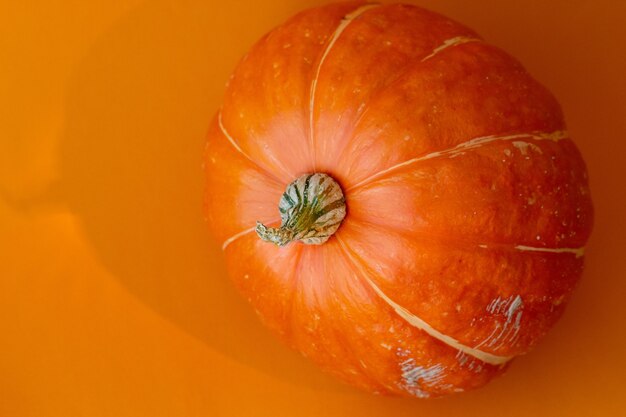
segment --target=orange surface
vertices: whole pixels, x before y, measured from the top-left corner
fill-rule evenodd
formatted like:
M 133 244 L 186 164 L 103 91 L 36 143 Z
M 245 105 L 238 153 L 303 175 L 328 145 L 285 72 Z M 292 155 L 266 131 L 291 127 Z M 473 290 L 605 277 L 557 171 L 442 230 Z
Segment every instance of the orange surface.
M 622 415 L 626 413 L 625 305 L 626 285 L 626 195 L 623 190 L 626 177 L 626 121 L 626 58 L 620 45 L 626 40 L 626 3 L 615 1 L 520 1 L 514 2 L 425 0 L 419 4 L 457 19 L 518 58 L 560 100 L 573 138 L 587 161 L 596 212 L 595 230 L 586 253 L 586 273 L 562 320 L 533 353 L 517 360 L 505 375 L 479 391 L 434 401 L 389 399 L 358 392 L 333 380 L 273 339 L 227 281 L 218 249 L 209 240 L 201 216 L 202 186 L 201 160 L 205 132 L 222 96 L 223 85 L 238 59 L 259 36 L 298 10 L 319 2 L 234 2 L 217 6 L 206 2 L 1 2 L 0 7 L 0 408 L 0 416 L 194 416 L 359 415 L 363 416 L 466 415 Z

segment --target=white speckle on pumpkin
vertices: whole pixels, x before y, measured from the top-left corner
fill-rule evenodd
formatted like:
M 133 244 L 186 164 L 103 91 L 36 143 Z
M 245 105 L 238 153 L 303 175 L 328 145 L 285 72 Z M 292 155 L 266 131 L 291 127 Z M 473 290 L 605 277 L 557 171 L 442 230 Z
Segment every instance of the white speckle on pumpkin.
M 381 343 L 380 346 L 388 350 L 391 350 L 392 348 L 392 346 L 388 344 L 384 343 Z
M 512 156 L 511 155 L 511 151 L 509 149 L 505 149 L 504 152 L 504 154 L 508 157 Z
M 248 275 L 250 274 L 244 274 L 243 278 L 247 280 L 247 278 L 248 280 L 250 276 Z

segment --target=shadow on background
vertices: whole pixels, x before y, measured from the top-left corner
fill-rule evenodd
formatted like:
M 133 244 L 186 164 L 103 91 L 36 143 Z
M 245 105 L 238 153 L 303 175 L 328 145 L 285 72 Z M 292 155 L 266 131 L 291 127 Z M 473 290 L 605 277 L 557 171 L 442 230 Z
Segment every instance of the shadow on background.
M 88 238 L 105 267 L 135 296 L 154 310 L 214 349 L 245 364 L 289 381 L 319 388 L 342 389 L 340 385 L 329 383 L 329 378 L 312 369 L 312 365 L 278 343 L 259 323 L 252 310 L 236 293 L 228 279 L 219 248 L 210 240 L 202 212 L 203 188 L 202 156 L 208 124 L 221 99 L 224 83 L 240 55 L 255 40 L 236 35 L 241 31 L 251 35 L 254 31 L 237 27 L 236 10 L 213 9 L 210 2 L 194 2 L 179 8 L 173 3 L 150 2 L 135 10 L 107 32 L 89 52 L 75 70 L 67 94 L 65 133 L 60 145 L 61 181 L 55 188 L 59 196 L 81 220 Z M 259 34 L 273 25 L 258 18 Z M 294 9 L 308 6 L 295 4 Z

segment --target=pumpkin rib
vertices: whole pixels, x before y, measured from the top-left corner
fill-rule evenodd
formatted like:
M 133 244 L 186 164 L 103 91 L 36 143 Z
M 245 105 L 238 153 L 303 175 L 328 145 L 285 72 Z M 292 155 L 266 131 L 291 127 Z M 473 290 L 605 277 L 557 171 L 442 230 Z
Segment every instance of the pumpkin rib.
M 434 49 L 432 53 L 423 58 L 422 58 L 420 62 L 424 62 L 445 50 L 452 47 L 471 42 L 484 42 L 482 39 L 463 36 L 458 36 L 444 41 L 441 45 Z
M 287 285 L 292 287 L 293 289 L 291 296 L 290 302 L 286 304 L 289 310 L 285 312 L 285 317 L 289 317 L 293 318 L 294 305 L 296 302 L 296 294 L 298 294 L 299 279 L 298 278 L 301 272 L 302 266 L 303 251 L 301 247 L 298 247 L 295 264 L 293 268 L 293 272 L 290 277 L 288 281 Z M 294 332 L 293 319 L 290 322 L 290 326 L 284 326 L 288 327 L 291 333 L 288 335 L 287 342 L 293 345 L 292 342 L 293 339 L 292 336 Z
M 514 358 L 511 356 L 500 356 L 489 353 L 464 345 L 453 338 L 435 329 L 426 322 L 389 298 L 369 277 L 365 270 L 354 257 L 355 257 L 341 238 L 337 235 L 337 239 L 342 250 L 347 259 L 360 274 L 366 282 L 383 301 L 387 304 L 405 321 L 412 326 L 417 328 L 423 331 L 431 337 L 442 342 L 448 346 L 488 364 L 495 365 L 503 365 Z
M 314 116 L 315 96 L 317 89 L 317 85 L 322 66 L 331 50 L 340 36 L 349 25 L 357 18 L 369 10 L 374 9 L 382 5 L 375 3 L 362 5 L 352 11 L 344 16 L 328 40 L 321 57 L 318 62 L 316 68 L 310 87 L 309 106 L 309 140 L 311 151 L 313 172 L 315 172 L 317 168 L 314 123 Z
M 353 370 L 352 375 L 358 375 L 362 382 L 379 392 L 388 392 L 390 389 L 383 384 L 372 374 L 370 369 L 363 364 L 362 360 L 357 360 L 360 356 L 354 346 L 348 342 L 341 345 L 344 350 L 350 351 L 346 359 L 349 363 L 349 367 Z M 289 324 L 296 334 L 303 329 L 294 326 L 293 321 L 297 318 L 297 314 L 293 314 L 294 308 L 299 302 L 303 304 L 303 300 L 297 296 L 307 292 L 301 277 L 301 269 L 295 269 L 304 267 L 305 265 L 302 261 L 305 255 L 310 256 L 319 250 L 330 250 L 324 246 L 312 247 L 307 245 L 299 244 L 300 250 L 299 265 L 293 268 L 298 272 L 294 274 L 293 291 L 294 296 L 290 307 L 290 316 L 292 319 Z M 340 339 L 346 336 L 336 325 L 331 325 L 325 328 L 333 334 L 334 339 Z M 291 344 L 297 348 L 302 353 L 304 357 L 317 361 L 320 359 L 305 353 L 306 349 L 301 346 L 297 346 L 299 342 L 295 342 L 291 340 Z M 310 304 L 306 307 L 312 315 L 324 315 L 324 309 L 319 310 L 320 306 L 318 305 L 312 308 Z M 370 294 L 369 286 L 362 282 L 357 274 L 353 274 L 366 291 Z M 320 360 L 319 364 L 328 371 L 332 373 L 334 369 L 327 364 Z M 342 302 L 331 297 L 324 301 L 329 302 L 336 306 Z M 331 357 L 337 353 L 325 348 Z M 345 260 L 342 252 L 338 252 L 341 256 Z M 346 260 L 347 265 L 352 265 Z M 323 345 L 320 342 L 318 346 Z M 328 285 L 329 281 L 325 283 Z
M 277 217 L 275 206 L 272 196 L 282 192 L 284 182 L 278 182 L 250 160 L 242 156 L 228 140 L 219 127 L 217 113 L 211 122 L 204 152 L 206 175 L 204 204 L 207 224 L 214 234 L 219 244 L 223 244 L 225 240 L 256 224 L 257 220 L 271 220 Z
M 372 183 L 390 173 L 392 173 L 400 169 L 418 162 L 444 156 L 454 157 L 467 150 L 478 148 L 493 142 L 503 140 L 514 140 L 523 138 L 537 140 L 548 140 L 557 141 L 569 138 L 567 131 L 563 130 L 559 130 L 550 133 L 546 132 L 520 133 L 501 135 L 494 135 L 484 136 L 472 139 L 447 149 L 433 152 L 410 159 L 382 170 L 368 177 L 346 189 L 346 193 L 368 184 Z
M 483 241 L 481 240 L 454 237 L 453 239 L 449 234 L 430 232 L 425 230 L 408 232 L 402 228 L 387 224 L 380 224 L 373 220 L 367 220 L 359 218 L 357 222 L 375 227 L 388 229 L 409 239 L 417 237 L 435 240 L 439 243 L 448 246 L 470 248 L 493 249 L 514 251 L 527 252 L 541 252 L 559 254 L 569 254 L 573 255 L 577 258 L 584 256 L 585 246 L 576 248 L 564 247 L 551 248 L 516 244 L 516 243 L 501 242 L 479 243 Z
M 270 177 L 278 183 L 284 182 L 274 174 L 267 169 L 263 167 L 256 161 L 244 152 L 241 148 L 237 142 L 230 134 L 225 127 L 222 120 L 222 112 L 221 109 L 218 113 L 218 125 L 222 133 L 227 139 L 230 144 L 234 147 L 237 152 L 251 162 L 263 173 Z M 283 169 L 283 173 L 288 177 L 291 175 L 281 167 Z
M 332 160 L 346 164 L 344 176 L 353 179 L 345 184 L 349 188 L 372 174 L 376 165 L 379 169 L 440 149 L 453 146 L 465 140 L 490 135 L 501 135 L 522 132 L 549 132 L 564 129 L 560 108 L 548 91 L 531 77 L 521 64 L 496 47 L 485 42 L 466 42 L 456 47 L 446 47 L 445 52 L 423 62 L 416 58 L 408 68 L 399 67 L 397 71 L 403 74 L 370 97 L 366 114 L 352 130 L 352 137 L 341 153 Z M 483 103 L 489 106 L 489 111 L 481 111 Z
M 582 259 L 569 254 L 514 253 L 493 248 L 485 249 L 463 246 L 451 247 L 441 242 L 417 239 L 380 229 L 376 230 L 354 222 L 346 225 L 345 233 L 340 236 L 349 246 L 368 276 L 389 298 L 439 331 L 476 350 L 484 340 L 482 351 L 501 356 L 515 356 L 527 352 L 559 316 L 562 305 L 573 289 L 573 283 L 580 272 Z M 515 309 L 505 312 L 502 305 L 506 299 L 511 302 L 519 296 L 523 302 L 523 315 L 518 318 Z M 499 312 L 489 307 L 496 299 L 501 300 Z M 489 334 L 495 325 L 499 329 L 491 340 Z M 389 250 L 382 253 L 381 243 Z M 380 243 L 384 236 L 388 241 Z
M 421 57 L 415 56 L 409 59 L 402 65 L 376 82 L 375 84 L 381 84 L 371 90 L 367 96 L 363 98 L 363 102 L 355 112 L 355 117 L 352 123 L 352 128 L 346 135 L 351 136 L 357 128 L 363 118 L 367 113 L 370 108 L 371 101 L 394 83 L 420 64 L 452 46 L 456 46 L 471 42 L 485 42 L 475 32 L 457 23 L 455 30 L 457 34 L 450 38 L 446 36 L 429 54 Z M 311 133 L 313 130 L 313 119 L 314 111 L 313 104 L 311 101 L 310 112 L 310 119 Z M 390 4 L 388 5 L 380 5 L 379 12 L 383 14 L 382 9 L 400 6 L 402 4 Z M 316 144 L 313 140 L 312 144 L 314 156 L 317 153 Z M 319 67 L 314 81 L 317 83 L 320 74 Z M 313 166 L 317 169 L 318 165 L 316 159 Z M 345 150 L 345 143 L 344 146 L 340 151 L 342 154 Z M 329 50 L 324 54 L 328 55 Z
M 522 245 L 518 245 L 513 248 L 520 251 L 540 252 L 559 253 L 570 253 L 574 254 L 578 258 L 584 256 L 585 247 L 575 248 L 547 248 L 537 247 Z

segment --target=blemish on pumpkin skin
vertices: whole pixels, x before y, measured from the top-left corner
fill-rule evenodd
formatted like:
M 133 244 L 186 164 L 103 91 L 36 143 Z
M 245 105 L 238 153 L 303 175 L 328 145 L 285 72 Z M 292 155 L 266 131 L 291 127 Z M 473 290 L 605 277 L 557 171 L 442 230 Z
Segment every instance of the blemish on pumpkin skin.
M 448 388 L 452 388 L 452 386 L 442 386 L 441 382 L 445 376 L 445 367 L 440 364 L 431 365 L 427 366 L 417 365 L 415 359 L 411 357 L 412 353 L 409 349 L 403 349 L 399 347 L 395 351 L 400 360 L 399 365 L 401 372 L 401 381 L 397 383 L 400 388 L 414 396 L 420 398 L 428 398 L 431 394 L 426 390 L 431 387 Z
M 490 335 L 478 345 L 486 345 L 490 347 L 499 348 L 507 342 L 512 343 L 517 339 L 521 325 L 521 319 L 523 312 L 523 301 L 520 295 L 512 296 L 505 299 L 498 297 L 490 302 L 486 309 L 490 314 L 499 315 L 503 315 L 507 318 L 503 324 L 498 323 Z
M 437 386 L 444 377 L 444 370 L 443 366 L 439 364 L 426 367 L 416 365 L 414 359 L 410 358 L 400 363 L 402 374 L 402 382 L 400 386 L 409 393 L 419 398 L 427 398 L 431 396 L 425 389 L 428 387 L 432 387 Z
M 543 154 L 542 150 L 536 145 L 528 142 L 520 141 L 515 141 L 511 143 L 518 149 L 519 149 L 522 155 L 526 156 L 526 160 L 530 158 L 527 156 L 529 152 L 529 150 L 531 150 L 539 154 Z

